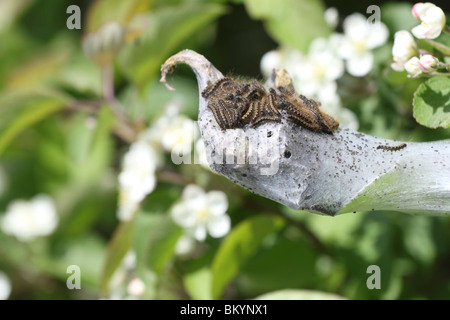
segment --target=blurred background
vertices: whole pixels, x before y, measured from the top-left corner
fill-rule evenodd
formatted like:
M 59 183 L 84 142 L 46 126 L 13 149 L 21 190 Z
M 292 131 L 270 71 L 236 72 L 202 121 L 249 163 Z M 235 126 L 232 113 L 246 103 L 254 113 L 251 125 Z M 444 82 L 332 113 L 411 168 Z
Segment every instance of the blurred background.
M 419 124 L 413 116 L 412 103 L 414 91 L 425 80 L 407 78 L 406 73 L 391 70 L 393 37 L 398 30 L 409 30 L 420 23 L 410 15 L 413 2 L 376 1 L 234 0 L 79 0 L 0 0 L 0 299 L 249 299 L 258 298 L 441 299 L 450 298 L 450 220 L 445 217 L 412 216 L 397 212 L 360 212 L 331 217 L 293 210 L 253 194 L 212 172 L 205 163 L 174 164 L 170 153 L 178 146 L 192 153 L 192 159 L 202 159 L 202 145 L 196 126 L 198 91 L 194 75 L 188 67 L 180 65 L 167 81 L 176 91 L 170 92 L 159 81 L 161 63 L 185 47 L 199 52 L 224 73 L 264 81 L 267 69 L 281 66 L 298 76 L 301 93 L 316 79 L 302 77 L 301 63 L 311 64 L 311 43 L 318 38 L 325 39 L 336 33 L 349 37 L 345 24 L 346 18 L 356 13 L 368 17 L 367 6 L 379 5 L 381 20 L 387 31 L 386 38 L 367 48 L 372 58 L 366 74 L 355 75 L 348 69 L 350 58 L 342 58 L 326 68 L 340 67 L 335 76 L 327 80 L 338 103 L 323 106 L 345 126 L 379 137 L 409 141 L 432 141 L 450 138 L 450 129 L 431 129 Z M 380 289 L 369 289 L 366 282 L 371 274 L 367 268 L 372 265 L 380 266 Z M 434 1 L 436 5 L 449 12 L 448 1 Z M 440 40 L 450 43 L 444 34 Z M 310 91 L 318 96 L 325 93 Z

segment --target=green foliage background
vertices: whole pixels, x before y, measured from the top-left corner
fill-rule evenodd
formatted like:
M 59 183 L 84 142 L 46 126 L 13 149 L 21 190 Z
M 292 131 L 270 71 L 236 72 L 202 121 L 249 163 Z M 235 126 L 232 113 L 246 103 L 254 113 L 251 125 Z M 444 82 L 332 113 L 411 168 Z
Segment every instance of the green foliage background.
M 47 193 L 55 199 L 60 220 L 57 231 L 49 237 L 23 243 L 0 232 L 0 267 L 12 281 L 11 299 L 94 299 L 108 295 L 110 279 L 130 247 L 137 253 L 135 275 L 143 279 L 147 289 L 142 298 L 161 299 L 249 299 L 265 294 L 265 298 L 298 298 L 327 297 L 326 292 L 352 299 L 445 299 L 450 297 L 450 220 L 442 217 L 411 216 L 396 212 L 360 212 L 332 218 L 294 211 L 248 192 L 197 165 L 173 165 L 168 155 L 159 176 L 157 189 L 145 199 L 141 209 L 130 222 L 119 223 L 116 217 L 117 199 L 117 178 L 121 159 L 129 144 L 116 134 L 120 124 L 105 104 L 94 109 L 83 107 L 83 101 L 101 98 L 100 70 L 81 51 L 81 36 L 112 17 L 123 23 L 138 12 L 143 12 L 150 23 L 138 39 L 123 48 L 115 62 L 115 85 L 118 98 L 126 107 L 125 112 L 137 129 L 149 125 L 175 95 L 184 101 L 184 113 L 195 120 L 198 100 L 195 78 L 189 69 L 180 67 L 169 82 L 178 91 L 169 93 L 159 82 L 159 68 L 168 57 L 182 49 L 189 48 L 202 53 L 222 72 L 260 78 L 259 61 L 264 53 L 282 44 L 305 52 L 311 39 L 332 33 L 322 17 L 327 4 L 318 1 L 229 0 L 155 0 L 151 1 L 105 0 L 95 5 L 93 1 L 36 0 L 28 2 L 15 14 L 11 25 L 0 29 L 0 159 L 1 176 L 0 213 L 15 199 L 27 199 L 39 193 Z M 406 79 L 406 74 L 394 72 L 389 68 L 393 34 L 400 29 L 408 29 L 416 23 L 409 17 L 410 3 L 382 2 L 381 19 L 390 29 L 390 42 L 374 51 L 376 64 L 370 75 L 356 82 L 349 77 L 342 79 L 350 90 L 341 92 L 345 105 L 358 115 L 361 131 L 381 137 L 412 141 L 430 141 L 450 138 L 449 129 L 429 129 L 418 124 L 412 115 L 413 93 L 424 79 Z M 180 198 L 184 185 L 191 181 L 208 190 L 223 190 L 229 197 L 233 230 L 223 239 L 207 239 L 192 255 L 181 257 L 174 255 L 174 246 L 182 231 L 170 221 L 168 210 Z M 83 30 L 66 29 L 66 7 L 75 3 L 82 8 Z M 66 267 L 74 264 L 80 266 L 82 274 L 82 290 L 68 290 Z M 369 290 L 366 285 L 368 265 L 377 264 L 381 270 L 381 290 Z M 330 3 L 345 15 L 357 11 L 365 14 L 365 2 L 347 1 Z M 97 122 L 95 129 L 88 129 L 85 122 L 93 117 Z

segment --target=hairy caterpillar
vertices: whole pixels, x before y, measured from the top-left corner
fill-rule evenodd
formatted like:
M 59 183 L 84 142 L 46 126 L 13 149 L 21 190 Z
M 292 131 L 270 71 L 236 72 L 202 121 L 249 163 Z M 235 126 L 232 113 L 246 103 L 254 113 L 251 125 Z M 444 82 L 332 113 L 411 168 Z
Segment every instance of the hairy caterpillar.
M 406 147 L 408 145 L 405 143 L 403 143 L 397 146 L 389 146 L 381 145 L 376 148 L 379 149 L 390 151 L 397 151 L 402 149 Z
M 264 86 L 256 81 L 252 81 L 247 83 L 239 83 L 230 78 L 226 77 L 208 85 L 202 93 L 202 97 L 207 100 L 207 106 L 212 112 L 217 122 L 222 130 L 237 128 L 241 128 L 245 126 L 256 127 L 267 122 L 280 122 L 284 118 L 297 125 L 302 126 L 310 130 L 328 133 L 331 133 L 338 128 L 339 123 L 330 116 L 320 110 L 320 103 L 312 99 L 308 99 L 302 95 L 297 95 L 294 90 L 281 86 L 267 90 Z

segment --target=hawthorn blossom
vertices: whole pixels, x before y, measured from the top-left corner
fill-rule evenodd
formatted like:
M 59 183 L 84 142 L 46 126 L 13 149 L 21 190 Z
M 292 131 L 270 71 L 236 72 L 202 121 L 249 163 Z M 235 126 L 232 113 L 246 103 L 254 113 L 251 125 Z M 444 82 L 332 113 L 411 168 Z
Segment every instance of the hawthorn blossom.
M 339 50 L 340 56 L 346 60 L 346 69 L 348 73 L 354 76 L 359 77 L 365 76 L 372 68 L 373 64 L 373 55 L 371 50 L 382 45 L 387 41 L 389 33 L 387 28 L 382 22 L 378 21 L 375 23 L 368 22 L 366 17 L 359 13 L 355 13 L 345 18 L 343 25 L 344 35 Z
M 123 158 L 122 169 L 118 177 L 119 183 L 119 205 L 117 215 L 120 220 L 129 220 L 134 212 L 138 209 L 140 202 L 149 194 L 153 191 L 156 185 L 156 178 L 155 174 L 158 164 L 158 155 L 152 146 L 145 141 L 139 140 L 131 145 L 128 151 Z
M 341 101 L 337 91 L 337 81 L 344 73 L 344 63 L 342 59 L 338 54 L 339 47 L 342 42 L 342 35 L 334 33 L 328 38 L 317 38 L 311 44 L 307 55 L 304 55 L 297 51 L 283 48 L 281 49 L 267 52 L 263 57 L 261 61 L 261 71 L 268 78 L 273 68 L 286 69 L 291 77 L 296 91 L 310 98 L 317 99 L 321 104 L 321 108 L 340 122 L 341 126 L 357 130 L 358 126 L 358 122 L 356 116 L 349 110 L 342 107 Z
M 339 15 L 338 10 L 334 7 L 330 7 L 325 10 L 324 17 L 326 22 L 330 27 L 334 29 L 337 25 L 339 21 Z
M 438 65 L 439 61 L 437 58 L 429 54 L 424 54 L 426 55 L 422 55 L 419 59 L 418 57 L 413 57 L 406 62 L 404 66 L 406 71 L 408 72 L 409 76 L 414 77 L 416 77 L 423 73 L 430 73 L 435 71 Z
M 416 77 L 422 73 L 422 71 L 419 65 L 419 61 L 420 61 L 418 57 L 413 57 L 407 61 L 404 65 L 405 70 L 406 70 L 411 77 Z
M 178 240 L 175 247 L 175 253 L 178 255 L 185 255 L 189 253 L 194 249 L 196 240 L 190 235 L 188 234 L 183 234 Z
M 394 38 L 394 44 L 392 50 L 392 52 L 394 63 L 390 64 L 392 68 L 397 71 L 404 71 L 404 65 L 407 61 L 418 53 L 417 45 L 412 35 L 406 30 L 402 30 L 395 33 Z
M 315 39 L 311 44 L 307 55 L 304 55 L 297 51 L 293 50 L 282 49 L 278 51 L 271 51 L 265 54 L 261 61 L 261 70 L 266 77 L 269 76 L 273 68 L 280 68 L 286 69 L 292 78 L 296 90 L 307 96 L 329 96 L 330 91 L 335 91 L 336 87 L 335 81 L 343 75 L 344 71 L 344 65 L 342 59 L 337 55 L 336 48 L 336 37 L 332 36 L 328 39 L 322 38 Z
M 135 297 L 137 298 L 141 296 L 145 293 L 146 289 L 146 287 L 144 283 L 140 278 L 136 277 L 133 277 L 129 282 L 127 286 L 127 291 L 130 297 Z
M 57 227 L 59 220 L 53 200 L 48 195 L 40 194 L 28 201 L 24 200 L 15 200 L 8 205 L 6 212 L 1 221 L 1 228 L 4 233 L 15 236 L 19 240 L 25 242 L 33 240 L 37 237 L 50 235 Z
M 9 279 L 5 273 L 1 271 L 0 272 L 0 300 L 7 300 L 10 294 L 11 290 L 11 284 Z
M 413 16 L 421 21 L 421 24 L 413 28 L 412 32 L 414 36 L 420 39 L 434 39 L 438 37 L 442 31 L 446 24 L 446 18 L 445 14 L 442 9 L 438 7 L 432 3 L 428 2 L 424 3 L 417 3 L 413 6 L 412 11 Z
M 436 70 L 437 66 L 438 66 L 439 60 L 435 57 L 429 54 L 424 54 L 426 55 L 421 56 L 418 63 L 421 70 L 425 73 L 430 73 Z
M 172 101 L 167 105 L 163 114 L 147 129 L 140 134 L 139 139 L 148 142 L 155 148 L 160 148 L 168 152 L 173 153 L 190 154 L 192 150 L 192 145 L 199 135 L 198 125 L 194 121 L 182 114 L 180 114 L 181 102 L 177 99 Z
M 199 186 L 191 184 L 185 187 L 182 196 L 182 201 L 174 206 L 171 211 L 171 216 L 175 223 L 184 228 L 187 234 L 199 241 L 205 241 L 207 234 L 215 238 L 222 237 L 228 233 L 230 229 L 231 222 L 230 218 L 226 212 L 228 208 L 228 201 L 225 193 L 218 191 L 211 191 L 207 193 Z
M 198 135 L 197 125 L 194 121 L 190 119 L 185 116 L 180 115 L 174 118 L 173 118 L 169 125 L 167 126 L 162 134 L 161 141 L 162 147 L 167 151 L 172 152 L 179 152 L 183 154 L 190 154 L 192 150 L 193 141 L 194 142 Z

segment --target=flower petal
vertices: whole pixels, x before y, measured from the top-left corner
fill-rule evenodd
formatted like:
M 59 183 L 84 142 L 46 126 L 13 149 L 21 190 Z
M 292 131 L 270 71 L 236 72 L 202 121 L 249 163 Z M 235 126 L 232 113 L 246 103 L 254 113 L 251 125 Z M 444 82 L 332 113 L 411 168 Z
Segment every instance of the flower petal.
M 281 64 L 281 56 L 279 52 L 275 50 L 273 50 L 264 54 L 260 62 L 260 67 L 261 71 L 265 77 L 269 77 L 271 73 L 274 68 L 279 68 Z
M 442 30 L 443 29 L 437 26 L 433 27 L 426 27 L 422 25 L 418 25 L 411 30 L 415 37 L 419 39 L 433 39 L 437 38 L 440 34 Z
M 189 254 L 187 253 L 191 252 L 194 247 L 195 243 L 195 239 L 194 239 L 190 236 L 186 234 L 183 234 L 178 240 L 175 247 L 175 252 L 180 255 Z
M 373 64 L 373 56 L 371 52 L 367 52 L 366 54 L 354 56 L 347 60 L 346 68 L 347 68 L 348 73 L 349 73 L 354 76 L 359 77 L 365 76 L 371 69 Z
M 11 291 L 11 283 L 9 279 L 5 273 L 1 271 L 0 272 L 0 300 L 4 300 L 8 299 L 9 296 Z
M 183 192 L 182 196 L 184 200 L 190 200 L 194 198 L 197 198 L 204 195 L 205 193 L 203 189 L 197 185 L 193 184 L 188 184 L 190 185 L 187 185 L 183 191 Z
M 222 237 L 228 233 L 230 229 L 231 225 L 231 221 L 230 217 L 226 214 L 225 215 L 217 216 L 212 216 L 206 227 L 207 227 L 208 232 L 212 237 L 217 238 Z
M 369 24 L 369 30 L 367 40 L 367 48 L 372 49 L 382 45 L 386 42 L 389 36 L 389 31 L 387 27 L 382 23 L 378 21 L 373 24 Z
M 203 242 L 206 238 L 206 228 L 204 224 L 200 224 L 191 229 L 190 231 L 196 240 Z
M 209 191 L 207 195 L 207 205 L 210 212 L 213 216 L 223 215 L 226 211 L 228 208 L 228 201 L 226 196 L 224 192 L 218 191 Z
M 197 220 L 194 214 L 190 208 L 186 206 L 187 205 L 183 202 L 177 204 L 172 208 L 171 212 L 171 216 L 175 223 L 181 226 L 181 227 L 188 228 L 193 227 L 196 223 Z

